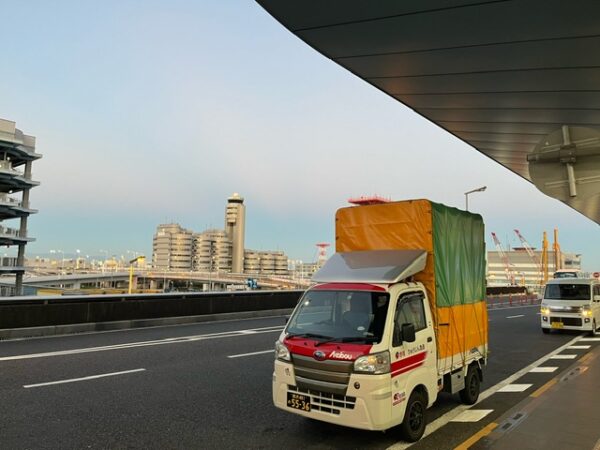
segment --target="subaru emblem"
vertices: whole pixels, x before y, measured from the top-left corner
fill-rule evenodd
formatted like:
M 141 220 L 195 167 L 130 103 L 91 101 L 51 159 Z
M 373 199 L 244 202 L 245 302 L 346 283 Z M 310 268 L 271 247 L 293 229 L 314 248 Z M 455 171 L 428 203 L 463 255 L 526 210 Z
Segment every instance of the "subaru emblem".
M 326 358 L 326 354 L 322 351 L 318 350 L 314 352 L 313 356 L 316 360 L 321 361 L 325 360 Z

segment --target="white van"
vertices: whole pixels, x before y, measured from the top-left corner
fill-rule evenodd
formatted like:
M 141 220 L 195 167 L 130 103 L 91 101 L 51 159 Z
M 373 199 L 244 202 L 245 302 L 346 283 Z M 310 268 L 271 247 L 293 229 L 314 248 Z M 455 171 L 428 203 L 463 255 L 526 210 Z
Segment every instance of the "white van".
M 592 335 L 596 335 L 597 328 L 600 324 L 600 281 L 596 279 L 570 278 L 559 278 L 548 281 L 545 288 L 541 308 L 541 325 L 543 333 L 548 333 L 553 329 L 578 330 L 587 331 Z

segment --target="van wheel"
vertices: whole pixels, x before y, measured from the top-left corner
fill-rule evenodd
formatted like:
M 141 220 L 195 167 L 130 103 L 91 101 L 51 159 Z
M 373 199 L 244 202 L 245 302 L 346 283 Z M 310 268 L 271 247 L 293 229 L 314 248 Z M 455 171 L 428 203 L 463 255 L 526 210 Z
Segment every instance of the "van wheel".
M 480 379 L 476 369 L 475 369 L 474 365 L 471 365 L 468 370 L 465 380 L 465 388 L 459 392 L 460 397 L 462 402 L 467 405 L 471 405 L 475 404 L 479 396 L 480 390 Z
M 542 328 L 542 332 L 545 334 L 549 334 L 550 333 L 550 329 L 548 328 Z
M 403 437 L 410 442 L 415 442 L 419 440 L 424 433 L 426 425 L 426 408 L 427 406 L 423 394 L 417 391 L 413 391 L 409 398 L 406 408 L 404 419 L 400 427 Z
M 598 334 L 597 331 L 596 322 L 594 318 L 592 325 L 592 330 L 589 332 L 589 336 L 596 336 Z

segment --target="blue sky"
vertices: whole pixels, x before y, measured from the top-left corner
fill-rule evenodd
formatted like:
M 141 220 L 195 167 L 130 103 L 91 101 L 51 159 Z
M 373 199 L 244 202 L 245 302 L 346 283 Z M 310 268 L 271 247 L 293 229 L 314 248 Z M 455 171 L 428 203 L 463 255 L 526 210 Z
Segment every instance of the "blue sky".
M 3 6 L 4 21 L 0 33 L 3 44 L 3 66 L 0 78 L 0 117 L 16 121 L 19 128 L 37 137 L 37 149 L 45 157 L 34 165 L 34 177 L 43 184 L 31 192 L 32 205 L 41 212 L 30 220 L 30 233 L 38 239 L 28 247 L 28 254 L 42 254 L 54 249 L 100 256 L 100 248 L 119 255 L 131 250 L 150 254 L 152 237 L 157 223 L 175 221 L 198 232 L 208 226 L 222 227 L 226 198 L 234 192 L 243 194 L 247 207 L 247 248 L 285 250 L 290 257 L 313 260 L 316 242 L 333 242 L 333 213 L 353 195 L 378 194 L 395 199 L 425 198 L 464 208 L 464 191 L 487 184 L 488 191 L 470 196 L 471 209 L 483 215 L 488 231 L 495 231 L 505 244 L 518 245 L 513 229 L 518 227 L 534 247 L 539 247 L 543 230 L 559 227 L 562 250 L 584 254 L 584 269 L 600 270 L 600 230 L 597 225 L 566 206 L 541 194 L 531 185 L 329 61 L 292 35 L 252 1 L 107 1 L 12 2 Z

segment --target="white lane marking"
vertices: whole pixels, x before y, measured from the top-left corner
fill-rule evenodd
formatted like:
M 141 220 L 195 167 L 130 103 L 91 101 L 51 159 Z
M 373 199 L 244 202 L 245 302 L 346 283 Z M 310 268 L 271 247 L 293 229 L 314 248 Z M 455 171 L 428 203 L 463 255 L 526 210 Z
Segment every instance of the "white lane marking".
M 592 346 L 590 345 L 575 345 L 567 347 L 568 350 L 581 350 L 588 349 Z
M 496 391 L 499 392 L 523 392 L 533 385 L 531 384 L 509 384 Z
M 469 409 L 458 415 L 458 416 L 451 420 L 451 422 L 476 422 L 482 419 L 493 411 L 492 409 L 479 409 L 481 410 L 473 409 Z
M 158 340 L 135 342 L 105 346 L 84 348 L 50 352 L 0 357 L 0 361 L 7 361 L 37 358 L 78 354 L 105 351 L 126 349 L 151 346 L 181 343 L 192 342 L 202 340 L 236 337 L 245 336 L 249 330 L 237 330 L 235 331 L 223 332 L 192 336 L 188 336 L 176 338 L 169 338 Z M 252 330 L 256 334 L 279 332 L 283 329 L 283 325 L 276 328 L 272 327 L 257 328 Z
M 489 388 L 480 394 L 477 404 L 483 401 L 497 392 L 500 388 L 513 382 L 529 372 L 533 368 L 537 367 L 546 362 L 552 356 L 562 351 L 567 347 L 574 344 L 582 338 L 577 336 L 566 344 L 543 356 L 529 365 L 511 375 L 504 380 Z M 460 405 L 449 411 L 427 425 L 423 438 L 435 432 L 461 413 L 475 405 L 469 406 L 465 405 Z M 405 450 L 414 444 L 401 441 L 388 447 L 386 450 Z
M 558 354 L 553 356 L 549 359 L 563 359 L 565 360 L 570 359 L 574 359 L 578 356 L 575 354 Z
M 524 317 L 524 315 L 516 315 L 512 316 L 508 316 L 505 318 L 510 319 Z
M 582 338 L 581 341 L 584 342 L 595 342 L 600 341 L 600 338 L 591 338 L 587 337 L 589 338 Z
M 551 373 L 557 370 L 559 368 L 557 367 L 553 367 L 547 366 L 549 367 L 537 367 L 530 370 L 530 373 Z
M 55 381 L 28 385 L 22 386 L 25 388 L 30 388 L 68 383 L 91 380 L 101 378 L 121 375 L 139 372 L 146 371 L 145 367 L 144 368 L 136 369 L 124 371 L 109 373 L 102 374 L 84 377 L 78 378 Z
M 226 356 L 229 358 L 236 358 L 248 356 L 258 355 L 262 354 L 273 353 L 274 351 L 274 349 L 268 349 L 270 350 L 259 351 L 247 353 L 232 355 Z

